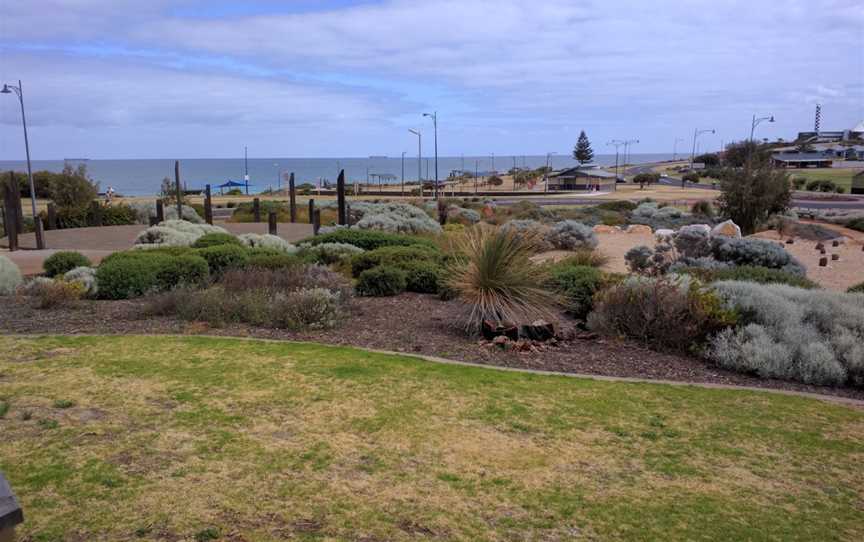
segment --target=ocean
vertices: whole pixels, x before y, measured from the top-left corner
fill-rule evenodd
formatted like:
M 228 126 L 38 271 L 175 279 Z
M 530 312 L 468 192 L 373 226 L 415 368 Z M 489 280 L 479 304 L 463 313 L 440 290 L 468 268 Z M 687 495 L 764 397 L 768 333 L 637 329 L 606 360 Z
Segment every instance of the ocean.
M 249 158 L 248 165 L 250 194 L 280 188 L 292 171 L 297 185 L 307 182 L 313 185 L 335 183 L 340 168 L 345 169 L 348 182 L 365 182 L 368 174 L 371 181 L 377 182 L 375 175 L 388 174 L 396 177 L 382 182 L 399 183 L 402 178 L 402 161 L 400 157 L 372 157 L 362 158 Z M 164 177 L 174 178 L 174 159 L 133 159 L 99 160 L 67 159 L 71 165 L 85 164 L 92 179 L 100 183 L 101 191 L 113 186 L 117 194 L 128 196 L 147 196 L 157 194 Z M 244 158 L 180 159 L 181 180 L 187 189 L 199 189 L 210 183 L 214 187 L 229 180 L 243 182 L 245 170 Z M 505 172 L 514 166 L 536 168 L 546 165 L 546 156 L 494 156 L 484 156 L 438 157 L 438 179 L 446 179 L 451 171 L 463 169 L 484 172 L 495 170 Z M 672 159 L 672 154 L 634 154 L 629 155 L 632 164 L 655 162 Z M 33 170 L 62 171 L 66 160 L 33 160 Z M 418 159 L 406 155 L 404 162 L 405 182 L 416 181 L 418 177 Z M 578 165 L 569 155 L 551 155 L 550 164 L 555 170 Z M 424 179 L 434 179 L 434 157 L 424 157 L 421 162 L 421 174 Z M 0 171 L 26 171 L 26 161 L 0 161 Z M 595 163 L 603 166 L 615 164 L 615 155 L 595 155 Z

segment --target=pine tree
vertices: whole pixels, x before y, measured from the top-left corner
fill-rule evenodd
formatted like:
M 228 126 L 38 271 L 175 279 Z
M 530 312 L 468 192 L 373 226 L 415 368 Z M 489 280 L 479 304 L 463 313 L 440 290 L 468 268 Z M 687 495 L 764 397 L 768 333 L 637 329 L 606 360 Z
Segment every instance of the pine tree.
M 584 130 L 581 130 L 578 140 L 573 152 L 573 156 L 581 165 L 587 162 L 592 162 L 594 154 L 590 143 Z

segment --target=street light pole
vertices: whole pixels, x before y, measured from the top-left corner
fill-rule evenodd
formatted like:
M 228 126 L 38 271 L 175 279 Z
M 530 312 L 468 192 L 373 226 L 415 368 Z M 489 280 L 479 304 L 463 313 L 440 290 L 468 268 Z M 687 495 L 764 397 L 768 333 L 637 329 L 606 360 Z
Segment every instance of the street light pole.
M 422 169 L 422 136 L 420 130 L 409 129 L 408 131 L 418 137 L 418 156 L 417 160 L 418 166 L 418 182 L 420 186 L 420 196 L 423 196 Z
M 544 192 L 548 192 L 548 173 L 550 169 L 550 165 L 551 155 L 558 153 L 554 152 L 548 152 L 546 156 L 546 167 L 544 171 Z
M 629 164 L 629 146 L 632 144 L 638 144 L 640 140 L 636 139 L 632 139 L 634 140 L 625 140 L 623 143 L 625 151 L 624 152 L 624 165 Z
M 437 201 L 438 197 L 438 160 L 437 137 L 437 111 L 430 113 L 424 113 L 423 116 L 425 117 L 429 117 L 433 119 L 434 135 L 434 147 L 435 169 L 435 180 L 434 197 Z
M 405 166 L 404 166 L 406 151 L 402 151 L 401 156 L 401 195 L 404 196 L 405 169 Z
M 775 116 L 771 115 L 767 117 L 756 118 L 755 113 L 752 118 L 751 124 L 750 141 L 753 142 L 754 138 L 754 133 L 755 129 L 761 122 L 766 121 L 773 123 L 774 121 L 774 117 Z
M 696 141 L 698 136 L 704 133 L 710 133 L 714 134 L 716 130 L 712 129 L 699 130 L 697 127 L 694 132 L 690 162 L 690 169 L 692 170 L 695 157 L 696 149 Z
M 608 141 L 607 145 L 614 145 L 616 150 L 615 168 L 616 184 L 619 178 L 618 167 L 619 151 L 619 147 L 626 142 L 619 140 L 613 140 L 609 142 Z
M 682 144 L 685 140 L 681 138 L 676 138 L 673 145 L 673 159 L 671 160 L 675 161 L 677 158 L 677 144 L 682 141 Z
M 28 135 L 23 97 L 22 83 L 20 79 L 17 87 L 13 85 L 4 84 L 0 93 L 5 94 L 10 94 L 13 90 L 18 97 L 20 105 L 22 117 L 22 122 L 24 135 L 28 174 L 28 179 L 30 190 L 32 211 L 34 220 L 35 221 L 37 215 L 36 206 L 36 196 L 31 164 Z

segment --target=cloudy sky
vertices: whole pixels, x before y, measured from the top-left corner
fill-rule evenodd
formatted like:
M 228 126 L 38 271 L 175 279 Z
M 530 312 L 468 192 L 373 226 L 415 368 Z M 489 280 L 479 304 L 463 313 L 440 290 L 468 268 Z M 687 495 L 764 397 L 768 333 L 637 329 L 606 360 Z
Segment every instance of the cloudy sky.
M 422 128 L 430 151 L 432 125 L 420 113 L 438 110 L 440 151 L 444 155 L 569 153 L 580 129 L 585 129 L 598 152 L 607 152 L 610 139 L 640 139 L 634 152 L 670 152 L 677 137 L 690 141 L 694 128 L 716 128 L 717 136 L 702 136 L 703 149 L 747 136 L 752 114 L 774 114 L 778 122 L 758 128 L 761 137 L 793 137 L 798 130 L 812 129 L 814 103 L 823 103 L 823 129 L 847 129 L 864 118 L 864 6 L 860 0 L 633 1 L 527 0 L 302 0 L 227 2 L 219 0 L 0 0 L 0 76 L 3 82 L 23 80 L 34 159 L 84 158 L 227 157 L 241 154 L 244 143 L 256 157 L 396 156 L 417 146 L 408 128 Z M 23 157 L 19 110 L 13 97 L 0 94 L 0 160 Z

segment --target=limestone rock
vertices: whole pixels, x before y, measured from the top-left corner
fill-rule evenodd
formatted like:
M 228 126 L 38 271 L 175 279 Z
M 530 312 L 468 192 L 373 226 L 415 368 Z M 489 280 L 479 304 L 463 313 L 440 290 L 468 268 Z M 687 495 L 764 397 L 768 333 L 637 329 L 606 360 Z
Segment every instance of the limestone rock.
M 706 235 L 706 236 L 711 234 L 711 227 L 706 224 L 694 224 L 682 226 L 679 230 L 679 234 L 681 232 L 695 232 Z
M 659 229 L 654 232 L 655 238 L 658 241 L 665 241 L 670 239 L 675 236 L 675 231 L 671 229 Z
M 740 227 L 731 220 L 728 220 L 715 226 L 711 231 L 711 236 L 722 236 L 736 238 L 741 238 L 742 236 Z
M 613 233 L 619 233 L 622 231 L 616 226 L 611 226 L 602 224 L 598 224 L 592 228 L 595 233 L 604 233 L 608 234 Z
M 627 227 L 626 233 L 631 234 L 644 234 L 651 235 L 652 231 L 651 227 L 647 225 L 634 224 Z

